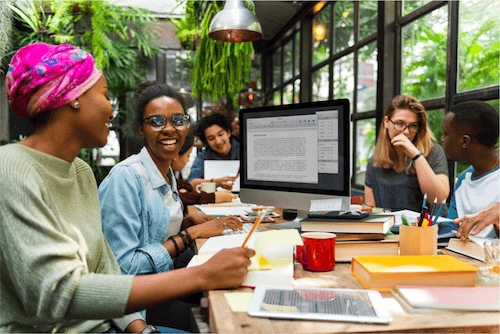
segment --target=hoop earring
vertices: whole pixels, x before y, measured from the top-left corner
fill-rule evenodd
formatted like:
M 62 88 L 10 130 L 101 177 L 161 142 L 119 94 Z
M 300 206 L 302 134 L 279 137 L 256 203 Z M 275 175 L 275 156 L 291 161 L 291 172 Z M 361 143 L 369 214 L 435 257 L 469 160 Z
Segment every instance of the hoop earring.
M 73 108 L 78 109 L 79 109 L 79 103 L 77 100 L 74 104 Z

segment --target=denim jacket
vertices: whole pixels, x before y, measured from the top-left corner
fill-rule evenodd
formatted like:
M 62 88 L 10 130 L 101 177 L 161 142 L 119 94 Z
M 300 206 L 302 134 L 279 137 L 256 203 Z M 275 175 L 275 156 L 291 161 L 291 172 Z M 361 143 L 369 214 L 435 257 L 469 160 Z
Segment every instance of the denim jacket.
M 167 230 L 170 218 L 170 212 L 164 201 L 165 197 L 171 188 L 162 175 L 144 146 L 139 154 L 131 156 L 113 167 L 108 175 L 99 186 L 99 193 L 103 232 L 114 253 L 123 273 L 132 275 L 162 272 L 173 270 L 173 260 L 165 247 L 161 244 Z M 173 198 L 183 206 L 178 194 L 174 174 L 170 168 L 169 177 L 173 186 Z

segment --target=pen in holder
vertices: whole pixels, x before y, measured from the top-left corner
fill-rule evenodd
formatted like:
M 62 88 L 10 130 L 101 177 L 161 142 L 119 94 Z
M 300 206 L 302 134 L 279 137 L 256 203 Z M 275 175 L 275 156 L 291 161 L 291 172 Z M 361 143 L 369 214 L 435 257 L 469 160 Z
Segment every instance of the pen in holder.
M 399 233 L 400 235 L 400 255 L 437 255 L 437 239 L 438 225 L 434 224 L 431 226 L 424 227 L 416 226 L 412 226 L 400 225 Z

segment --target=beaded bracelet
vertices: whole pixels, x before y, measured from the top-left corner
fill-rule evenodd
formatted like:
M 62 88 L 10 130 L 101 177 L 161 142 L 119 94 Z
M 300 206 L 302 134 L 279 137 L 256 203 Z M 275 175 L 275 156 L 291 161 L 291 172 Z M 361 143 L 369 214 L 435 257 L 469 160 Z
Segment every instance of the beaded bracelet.
M 186 237 L 187 237 L 190 244 L 194 241 L 193 240 L 190 234 L 187 230 L 186 228 L 184 231 L 186 235 Z
M 181 232 L 178 233 L 178 234 L 181 238 L 182 239 L 184 244 L 184 248 L 187 248 L 189 245 L 189 243 L 185 234 Z
M 167 240 L 171 240 L 173 243 L 175 247 L 177 254 L 180 254 L 180 250 L 174 236 L 170 236 Z

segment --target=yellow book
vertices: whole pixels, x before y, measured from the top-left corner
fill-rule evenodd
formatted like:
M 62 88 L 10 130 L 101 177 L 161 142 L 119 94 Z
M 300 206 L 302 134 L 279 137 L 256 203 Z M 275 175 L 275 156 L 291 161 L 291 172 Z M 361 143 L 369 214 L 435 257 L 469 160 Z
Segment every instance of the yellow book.
M 453 257 L 448 255 L 421 255 L 419 256 L 354 256 L 351 263 L 351 273 L 365 288 L 377 290 L 381 292 L 390 292 L 393 286 L 398 285 L 443 286 L 475 286 L 477 268 Z

